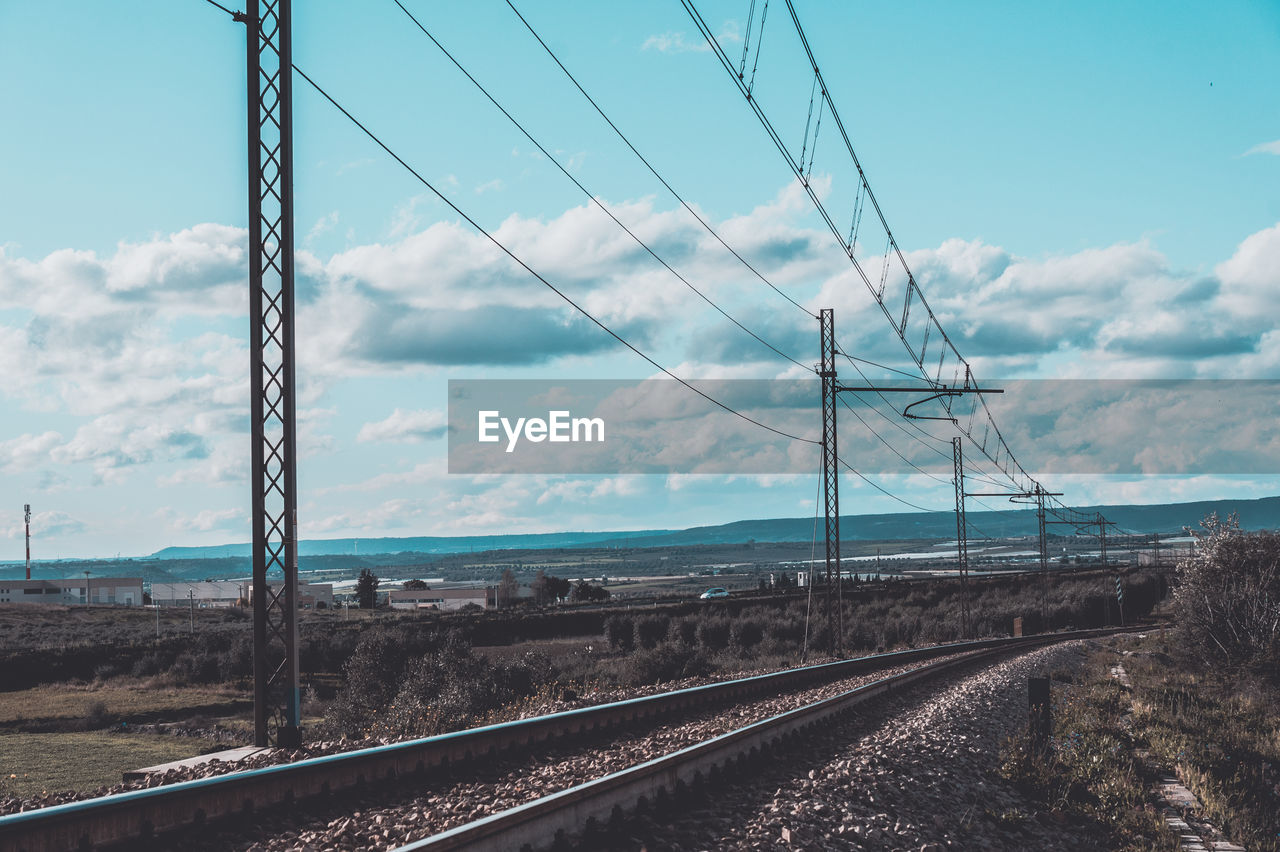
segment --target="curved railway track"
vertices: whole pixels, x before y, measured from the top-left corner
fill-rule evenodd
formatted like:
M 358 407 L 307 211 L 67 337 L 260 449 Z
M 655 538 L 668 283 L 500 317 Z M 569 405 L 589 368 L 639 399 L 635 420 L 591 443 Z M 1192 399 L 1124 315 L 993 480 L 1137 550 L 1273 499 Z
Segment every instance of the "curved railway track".
M 574 736 L 658 723 L 663 718 L 789 692 L 893 668 L 914 667 L 749 724 L 665 755 L 456 827 L 409 845 L 405 849 L 512 848 L 535 847 L 558 835 L 571 834 L 591 821 L 604 822 L 642 802 L 658 801 L 693 783 L 713 776 L 812 725 L 870 699 L 982 657 L 1054 642 L 1118 632 L 1090 630 L 1015 639 L 997 639 L 922 648 L 804 667 L 395 744 L 82 801 L 0 817 L 0 848 L 29 851 L 129 847 L 148 839 L 237 817 L 267 812 L 384 783 L 402 783 L 413 790 L 429 786 L 477 759 Z

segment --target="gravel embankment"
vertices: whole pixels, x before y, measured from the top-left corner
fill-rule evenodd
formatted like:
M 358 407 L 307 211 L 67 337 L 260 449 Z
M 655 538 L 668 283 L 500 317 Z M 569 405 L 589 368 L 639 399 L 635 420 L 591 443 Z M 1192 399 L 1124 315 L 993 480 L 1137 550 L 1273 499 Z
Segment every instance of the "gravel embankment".
M 399 741 L 392 739 L 364 738 L 309 742 L 303 750 L 269 749 L 239 762 L 226 762 L 215 759 L 193 766 L 174 769 L 131 782 L 123 782 L 90 790 L 52 791 L 30 796 L 0 795 L 0 816 L 78 801 L 270 766 L 316 757 L 384 745 Z M 778 669 L 757 669 L 706 677 L 696 677 L 657 685 L 595 689 L 570 699 L 549 700 L 521 705 L 516 712 L 503 714 L 493 721 L 510 721 L 635 698 L 728 680 L 770 673 Z M 131 730 L 196 737 L 207 740 L 211 746 L 234 747 L 245 745 L 240 741 L 228 741 L 225 731 L 217 729 L 190 729 L 174 726 L 136 726 Z
M 698 807 L 662 821 L 640 817 L 626 827 L 627 840 L 615 844 L 621 849 L 855 849 L 936 852 L 943 850 L 1095 850 L 1107 847 L 1105 838 L 1079 826 L 1062 826 L 1043 815 L 997 774 L 999 744 L 1026 722 L 1027 677 L 1080 665 L 1087 643 L 1079 641 L 1029 652 L 972 674 L 948 678 L 945 688 L 921 702 L 922 686 L 888 704 L 861 711 L 837 731 L 812 741 L 770 764 L 753 782 L 706 796 Z
M 771 697 L 675 719 L 643 731 L 617 733 L 608 742 L 583 748 L 560 742 L 541 754 L 498 760 L 485 767 L 458 769 L 468 777 L 393 803 L 387 803 L 389 790 L 372 791 L 359 800 L 344 799 L 345 808 L 335 805 L 325 812 L 308 813 L 301 808 L 290 814 L 269 814 L 256 826 L 238 826 L 215 834 L 207 830 L 197 839 L 182 844 L 192 850 L 205 849 L 281 850 L 312 849 L 320 850 L 389 849 L 654 758 L 801 705 L 815 701 L 915 666 L 903 666 L 862 675 L 778 697 Z

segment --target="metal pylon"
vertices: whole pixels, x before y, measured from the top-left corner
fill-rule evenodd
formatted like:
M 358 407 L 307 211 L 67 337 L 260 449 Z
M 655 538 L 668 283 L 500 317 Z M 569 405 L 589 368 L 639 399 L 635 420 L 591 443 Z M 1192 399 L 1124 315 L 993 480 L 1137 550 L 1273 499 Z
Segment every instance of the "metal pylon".
M 835 347 L 833 309 L 820 309 L 821 350 L 822 358 L 819 373 L 822 384 L 822 419 L 823 486 L 825 509 L 826 579 L 826 607 L 829 653 L 835 657 L 843 656 L 843 617 L 839 523 L 836 391 Z
M 965 516 L 965 499 L 963 471 L 962 438 L 953 436 L 953 458 L 957 535 L 957 560 L 961 591 L 961 623 L 962 638 L 972 638 L 972 631 L 968 585 L 967 523 Z
M 301 742 L 296 589 L 297 582 L 293 197 L 291 17 L 290 0 L 247 0 L 244 16 L 247 32 L 248 164 L 251 352 L 254 661 L 256 745 L 294 747 Z M 268 587 L 267 573 L 279 574 Z
M 1037 503 L 1037 514 L 1040 568 L 1040 591 L 1041 633 L 1049 630 L 1047 611 L 1048 569 L 1047 541 L 1045 509 L 1045 499 L 1048 495 L 1043 487 L 1037 483 L 1034 489 L 1034 493 Z

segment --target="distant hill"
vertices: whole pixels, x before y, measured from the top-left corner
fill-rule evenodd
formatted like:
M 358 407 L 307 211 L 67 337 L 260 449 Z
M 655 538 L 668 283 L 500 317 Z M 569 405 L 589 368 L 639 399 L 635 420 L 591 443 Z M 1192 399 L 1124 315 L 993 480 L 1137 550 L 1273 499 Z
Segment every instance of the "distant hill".
M 500 550 L 596 547 L 653 547 L 740 543 L 748 541 L 810 541 L 813 534 L 813 517 L 749 520 L 677 530 L 614 531 L 478 536 L 429 536 L 423 537 L 314 540 L 301 541 L 300 556 L 406 553 L 444 554 Z M 1110 505 L 1075 507 L 1089 514 L 1100 512 L 1117 524 L 1115 532 L 1177 534 L 1187 527 L 1197 528 L 1204 517 L 1215 511 L 1221 516 L 1236 512 L 1244 529 L 1280 528 L 1280 496 L 1255 499 L 1143 505 Z M 955 518 L 953 512 L 914 512 L 841 516 L 841 537 L 852 540 L 883 540 L 955 537 Z M 1037 530 L 1034 510 L 974 511 L 971 505 L 966 517 L 976 529 L 990 536 L 1035 535 Z M 151 555 L 155 559 L 247 558 L 250 554 L 249 543 L 202 547 L 169 547 Z
M 1133 533 L 1179 534 L 1187 527 L 1198 528 L 1202 519 L 1214 511 L 1223 517 L 1236 512 L 1244 529 L 1280 529 L 1280 496 L 1248 500 L 1230 500 L 1148 505 L 1108 505 L 1073 507 L 1088 514 L 1100 513 L 1117 524 L 1112 530 L 1118 534 Z M 629 534 L 627 538 L 602 542 L 605 546 L 657 547 L 704 544 L 727 544 L 749 541 L 810 541 L 813 535 L 814 518 L 748 520 L 650 535 Z M 954 539 L 956 532 L 955 512 L 913 512 L 841 516 L 841 539 L 848 540 Z M 987 511 L 968 508 L 965 518 L 976 531 L 970 534 L 977 538 L 979 533 L 994 537 L 1030 536 L 1038 534 L 1035 510 Z M 1071 529 L 1055 525 L 1049 532 L 1066 533 Z
M 639 531 L 569 532 L 534 534 L 360 538 L 306 540 L 300 541 L 299 556 L 344 555 L 366 555 L 404 553 L 442 554 L 495 550 L 569 548 L 597 546 L 606 541 L 617 542 L 638 538 L 671 534 L 673 530 L 643 530 Z M 249 543 L 194 547 L 167 547 L 147 558 L 168 559 L 250 557 L 251 552 Z
M 309 570 L 398 564 L 402 553 L 406 562 L 432 561 L 449 554 L 489 551 L 567 549 L 601 547 L 638 548 L 738 544 L 748 542 L 809 542 L 814 533 L 813 517 L 746 520 L 679 530 L 610 531 L 451 537 L 447 536 L 303 540 L 299 554 L 308 558 L 302 567 Z M 191 578 L 245 576 L 251 572 L 249 543 L 198 547 L 168 547 L 148 557 L 129 559 L 71 560 L 33 563 L 33 576 L 39 579 L 75 576 L 88 569 L 95 576 L 141 576 L 153 582 Z M 1280 529 L 1280 496 L 1255 499 L 1143 505 L 1113 505 L 1076 507 L 1087 513 L 1100 512 L 1117 524 L 1113 532 L 1179 534 L 1187 527 L 1196 528 L 1211 511 L 1223 516 L 1236 512 L 1244 529 Z M 916 512 L 841 516 L 842 540 L 953 539 L 956 531 L 953 512 Z M 971 507 L 966 516 L 975 530 L 973 536 L 1013 537 L 1036 535 L 1037 528 L 1034 510 L 974 511 Z M 0 578 L 22 577 L 23 567 L 21 562 L 0 565 Z M 1052 533 L 1072 532 L 1066 527 L 1052 527 Z

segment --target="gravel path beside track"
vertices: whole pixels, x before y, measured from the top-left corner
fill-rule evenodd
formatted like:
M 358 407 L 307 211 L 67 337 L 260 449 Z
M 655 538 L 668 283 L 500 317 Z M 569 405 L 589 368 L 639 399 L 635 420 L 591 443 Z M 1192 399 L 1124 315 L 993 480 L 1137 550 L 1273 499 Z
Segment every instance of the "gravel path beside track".
M 1000 742 L 1026 723 L 1027 677 L 1079 666 L 1085 655 L 1088 640 L 1035 650 L 978 671 L 946 678 L 945 688 L 922 700 L 938 682 L 914 688 L 886 704 L 868 708 L 828 735 L 813 739 L 771 763 L 752 782 L 702 798 L 698 806 L 663 820 L 640 816 L 623 828 L 625 839 L 612 841 L 618 849 L 855 849 L 936 852 L 943 850 L 1094 850 L 1107 848 L 1106 838 L 1078 826 L 1065 827 L 1038 815 L 1034 806 L 997 775 Z

